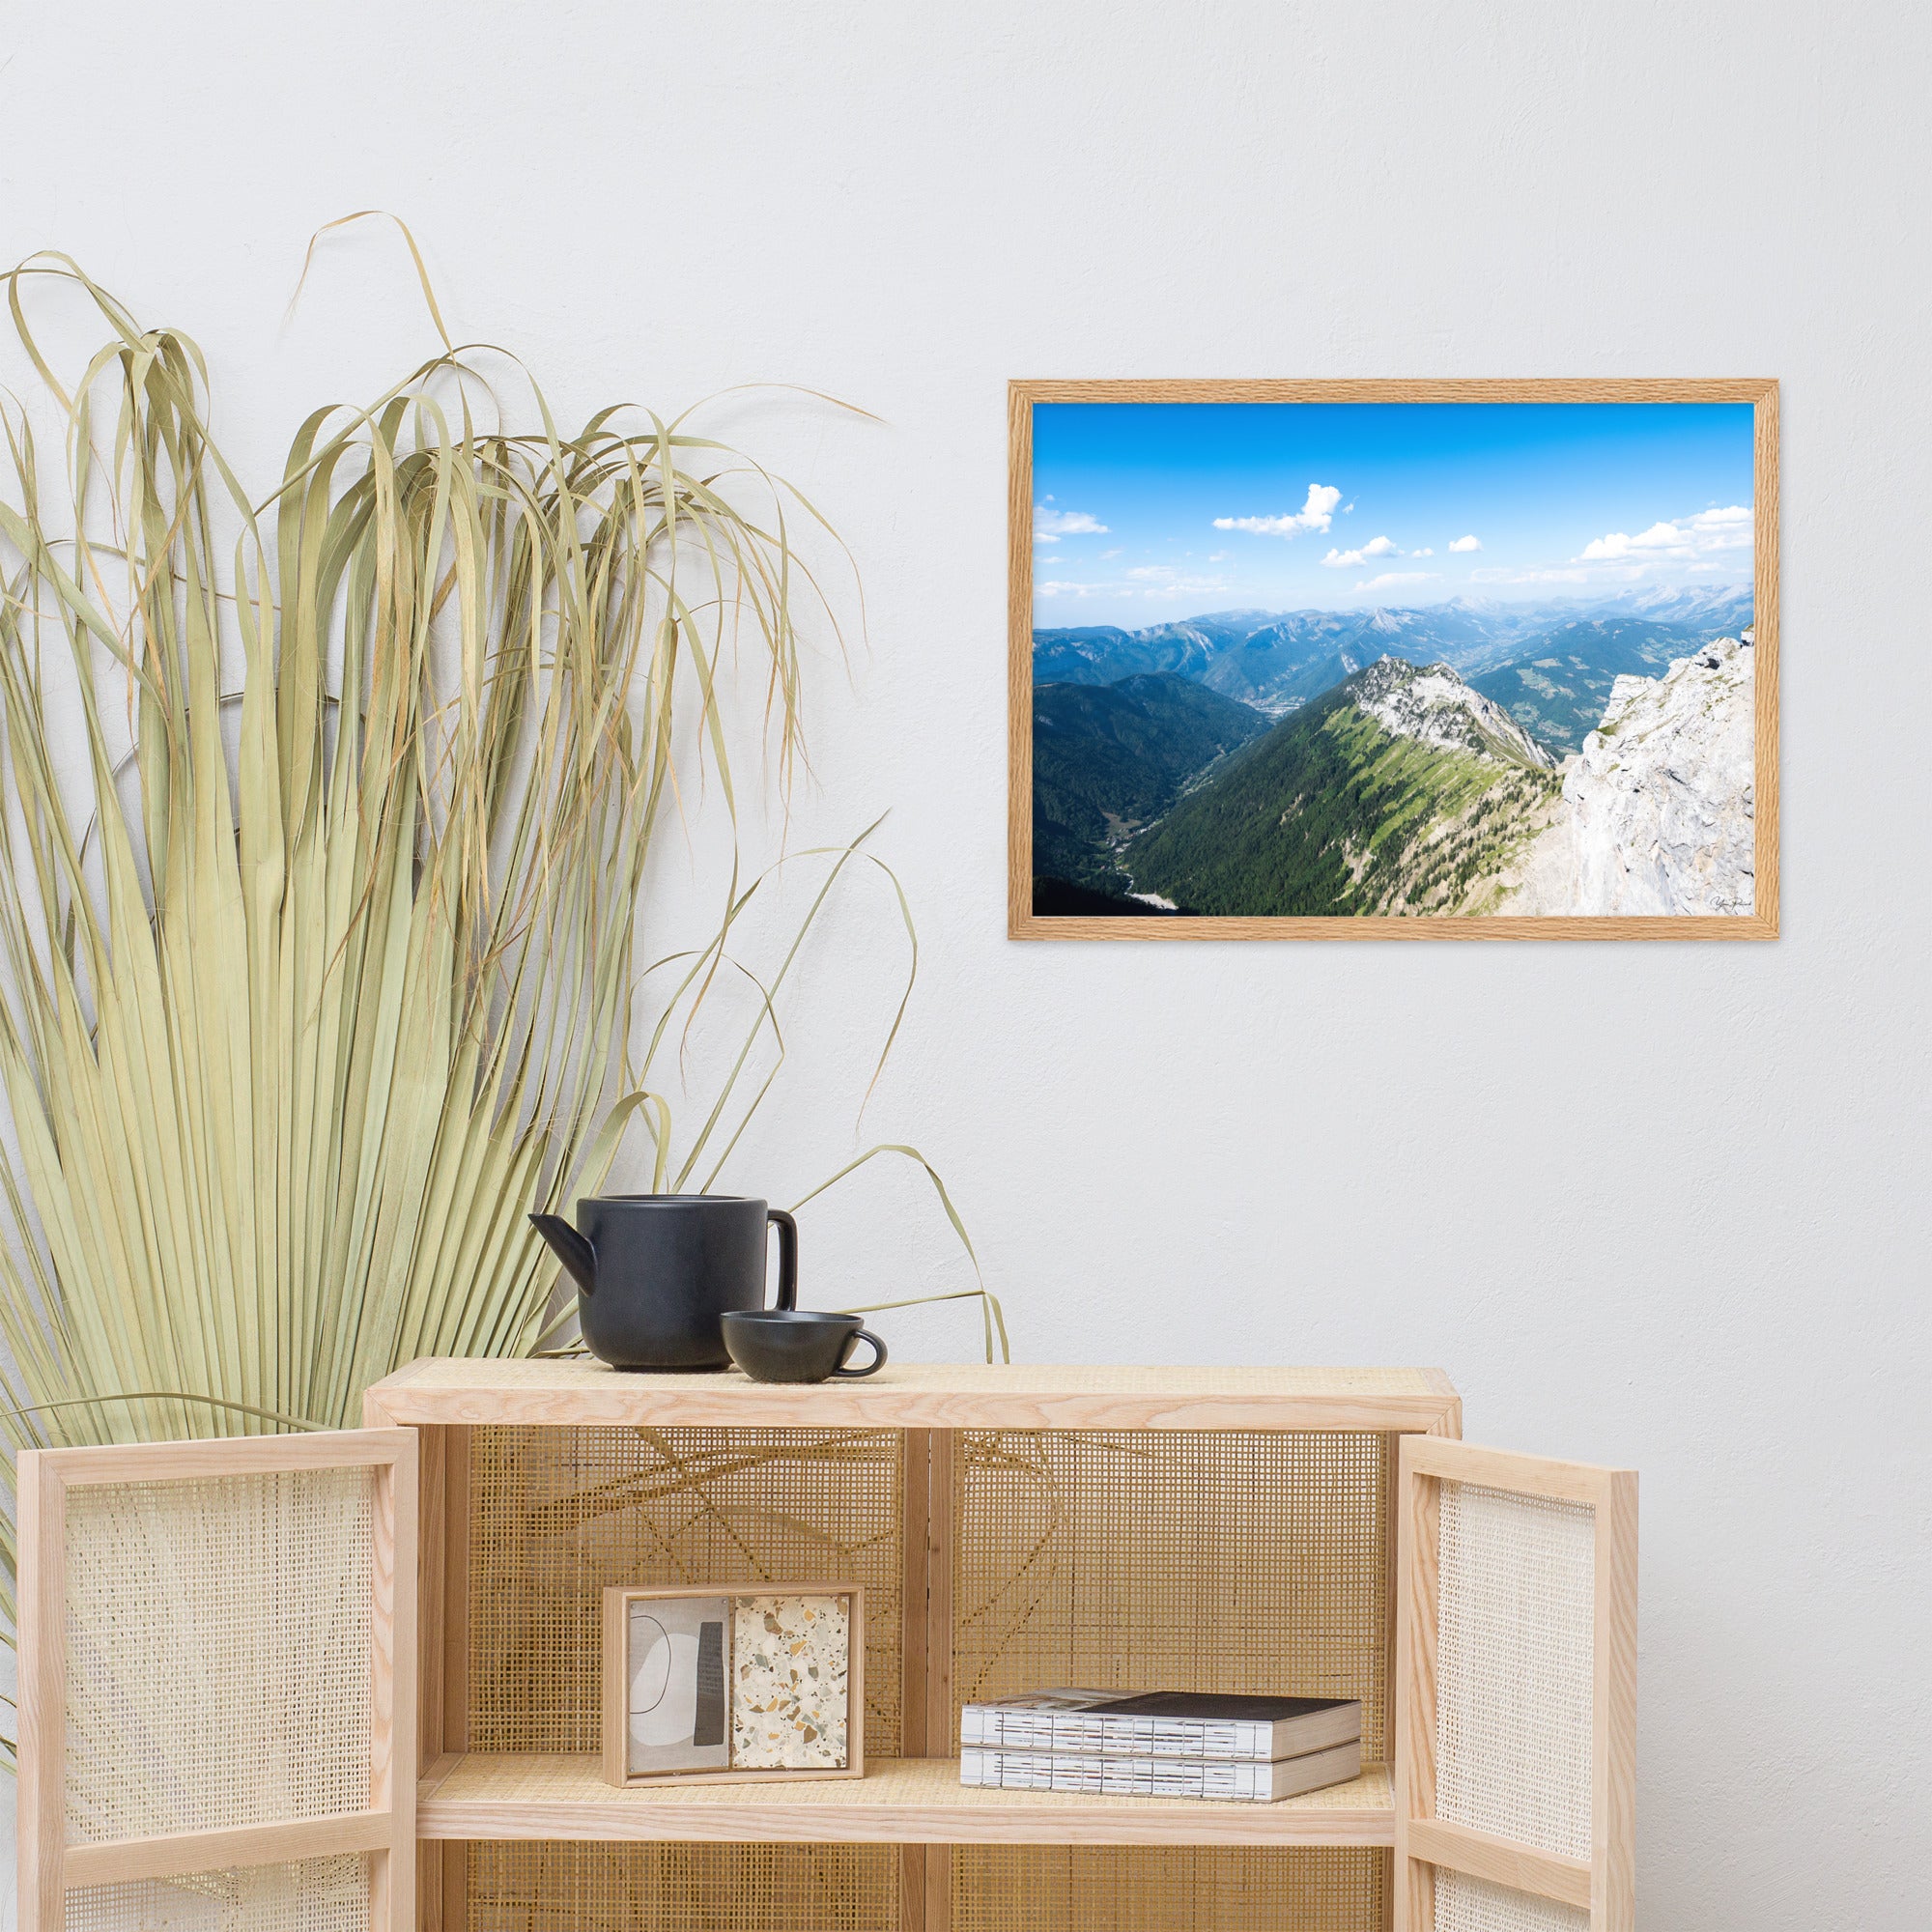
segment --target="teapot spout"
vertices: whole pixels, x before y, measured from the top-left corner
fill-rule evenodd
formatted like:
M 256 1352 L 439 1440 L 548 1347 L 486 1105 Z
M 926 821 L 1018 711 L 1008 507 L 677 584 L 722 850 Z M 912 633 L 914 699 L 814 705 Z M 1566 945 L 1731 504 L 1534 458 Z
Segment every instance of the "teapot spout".
M 530 1213 L 527 1218 L 587 1297 L 594 1293 L 596 1256 L 594 1246 L 563 1218 L 550 1213 Z

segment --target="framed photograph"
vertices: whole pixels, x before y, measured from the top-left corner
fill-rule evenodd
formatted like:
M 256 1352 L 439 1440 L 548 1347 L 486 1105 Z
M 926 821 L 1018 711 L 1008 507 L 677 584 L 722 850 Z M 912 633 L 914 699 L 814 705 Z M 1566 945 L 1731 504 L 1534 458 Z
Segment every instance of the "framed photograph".
M 863 1776 L 863 1590 L 856 1585 L 810 1583 L 781 1586 L 607 1587 L 603 1597 L 603 1775 L 614 1785 L 707 1778 L 774 1782 L 798 1777 Z
M 1777 931 L 1777 384 L 1763 380 L 1675 381 L 1016 382 L 1010 385 L 1009 935 L 1015 938 L 1776 938 Z

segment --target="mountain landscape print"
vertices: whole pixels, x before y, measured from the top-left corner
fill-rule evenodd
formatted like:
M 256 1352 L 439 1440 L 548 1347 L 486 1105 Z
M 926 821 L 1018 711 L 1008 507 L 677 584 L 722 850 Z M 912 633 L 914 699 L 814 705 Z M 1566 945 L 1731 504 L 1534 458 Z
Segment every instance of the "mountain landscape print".
M 1455 385 L 1459 399 L 1353 400 L 1321 400 L 1321 385 L 1271 385 L 1311 399 L 1089 400 L 1094 389 L 1159 390 L 1182 385 L 1078 385 L 1082 400 L 1058 400 L 1055 384 L 1016 384 L 1015 503 L 1031 504 L 1030 528 L 1015 528 L 1015 728 L 1031 860 L 1015 863 L 1014 930 L 1047 937 L 1094 921 L 1094 936 L 1213 936 L 1215 922 L 1332 922 L 1342 937 L 1434 922 L 1428 929 L 1618 936 L 1775 932 L 1775 838 L 1759 837 L 1760 753 L 1774 788 L 1775 641 L 1759 626 L 1761 508 L 1775 502 L 1774 384 L 1632 384 L 1631 400 L 1515 395 L 1584 385 Z M 1462 400 L 1480 386 L 1512 395 Z

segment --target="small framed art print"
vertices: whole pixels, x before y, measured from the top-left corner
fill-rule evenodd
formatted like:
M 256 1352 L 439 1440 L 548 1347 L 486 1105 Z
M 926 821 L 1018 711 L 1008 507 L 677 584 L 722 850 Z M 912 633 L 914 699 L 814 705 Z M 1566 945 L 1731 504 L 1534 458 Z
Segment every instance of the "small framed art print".
M 613 1784 L 715 1778 L 755 1781 L 863 1776 L 863 1592 L 857 1585 L 809 1582 L 787 1586 L 608 1587 L 603 1597 L 603 1775 Z

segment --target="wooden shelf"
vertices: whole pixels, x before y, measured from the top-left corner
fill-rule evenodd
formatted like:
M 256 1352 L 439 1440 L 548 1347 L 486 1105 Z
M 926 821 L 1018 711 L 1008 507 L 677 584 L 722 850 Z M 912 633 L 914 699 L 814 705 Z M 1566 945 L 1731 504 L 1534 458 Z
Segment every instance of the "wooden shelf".
M 411 1363 L 368 1390 L 366 1419 L 372 1423 L 458 1426 L 679 1426 L 949 1429 L 1106 1429 L 1390 1431 L 1460 1435 L 1461 1401 L 1441 1370 L 1408 1368 L 1208 1368 L 891 1365 L 874 1377 L 805 1386 L 755 1384 L 737 1372 L 681 1375 L 616 1372 L 591 1359 L 495 1360 L 434 1358 Z
M 692 1783 L 619 1789 L 604 1781 L 594 1756 L 469 1755 L 440 1758 L 419 1783 L 417 1835 L 443 1840 L 547 1839 L 940 1844 L 1240 1845 L 1392 1846 L 1394 1812 L 1387 1767 L 1371 1765 L 1353 1781 L 1270 1804 L 1007 1792 L 961 1787 L 954 1759 L 882 1759 L 860 1779 L 759 1784 Z

